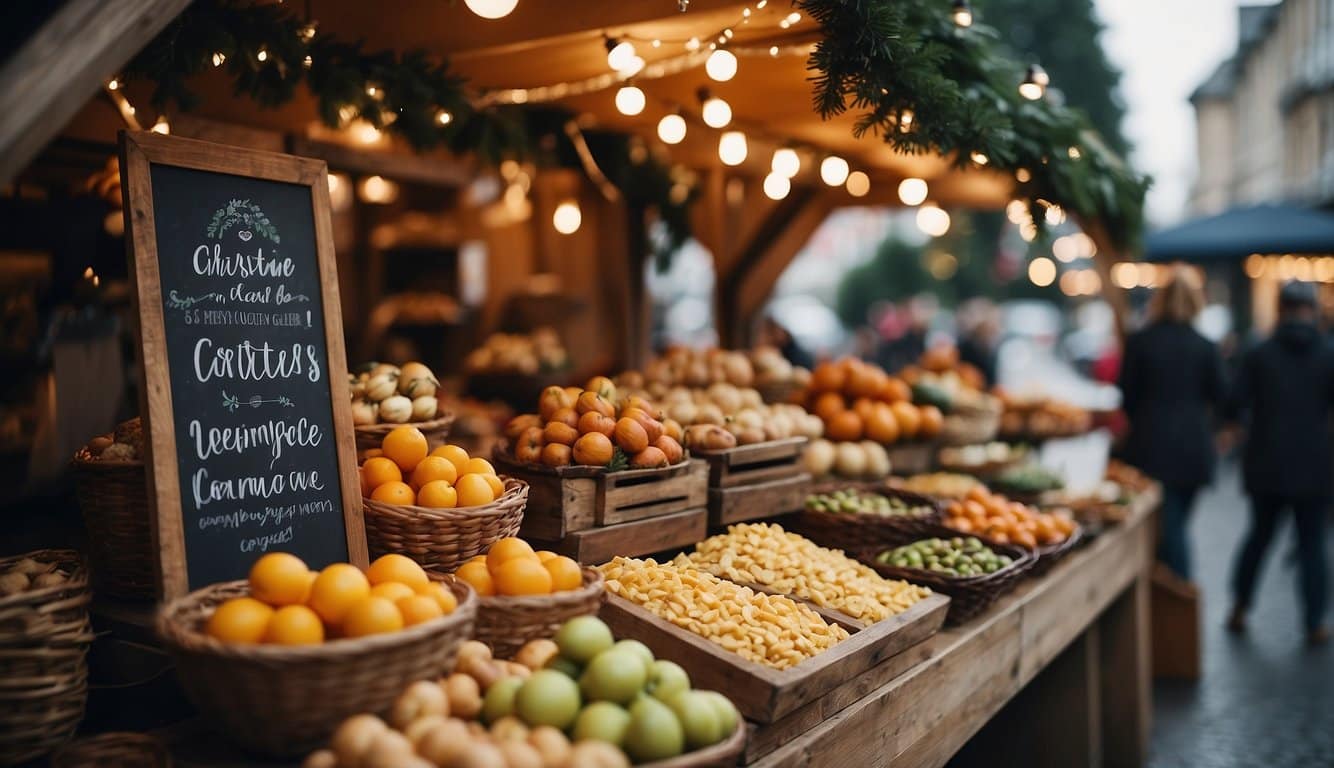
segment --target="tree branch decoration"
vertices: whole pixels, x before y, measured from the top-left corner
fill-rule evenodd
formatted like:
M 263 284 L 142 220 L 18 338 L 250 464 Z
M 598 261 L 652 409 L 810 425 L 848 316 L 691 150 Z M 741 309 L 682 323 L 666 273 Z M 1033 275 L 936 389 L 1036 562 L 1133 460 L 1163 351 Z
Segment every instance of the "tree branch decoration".
M 251 232 L 264 237 L 275 244 L 280 244 L 280 237 L 276 228 L 259 206 L 248 199 L 243 200 L 233 199 L 224 207 L 216 211 L 207 228 L 206 235 L 211 238 L 220 239 L 232 226 L 243 225 L 249 229 L 241 232 L 242 240 L 249 240 Z

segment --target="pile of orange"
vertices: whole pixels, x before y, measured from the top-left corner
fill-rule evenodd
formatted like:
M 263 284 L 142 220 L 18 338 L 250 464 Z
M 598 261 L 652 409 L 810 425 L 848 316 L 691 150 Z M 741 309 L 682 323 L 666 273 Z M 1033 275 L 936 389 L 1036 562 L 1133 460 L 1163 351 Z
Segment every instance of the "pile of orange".
M 218 606 L 205 624 L 205 633 L 220 641 L 237 643 L 291 645 L 319 644 L 329 638 L 342 637 L 352 638 L 397 631 L 452 613 L 458 603 L 453 593 L 444 585 L 431 581 L 417 563 L 402 555 L 391 554 L 380 557 L 364 572 L 349 563 L 332 564 L 320 571 L 311 571 L 301 559 L 288 553 L 268 553 L 255 562 L 249 574 L 250 597 L 231 598 Z
M 491 503 L 504 494 L 504 484 L 489 461 L 479 457 L 470 457 L 466 450 L 456 445 L 444 445 L 430 451 L 425 436 L 418 428 L 406 425 L 395 428 L 384 438 L 380 449 L 368 451 L 360 469 L 360 482 L 363 496 L 389 504 L 441 508 L 470 507 Z
M 835 441 L 850 441 L 869 440 L 885 445 L 918 439 L 931 439 L 939 434 L 944 424 L 944 414 L 934 405 L 916 405 L 911 402 L 911 388 L 903 379 L 891 376 L 878 366 L 853 358 L 822 362 L 814 370 L 802 404 L 824 422 L 826 438 Z
M 1075 529 L 1075 521 L 1063 515 L 1041 512 L 1035 508 L 993 493 L 980 484 L 967 491 L 965 498 L 951 501 L 945 506 L 945 525 L 963 533 L 971 533 L 998 544 L 1013 544 L 1029 549 L 1060 543 L 1072 535 Z
M 496 541 L 486 553 L 473 558 L 459 567 L 454 576 L 473 587 L 480 596 L 518 596 L 545 595 L 577 589 L 582 585 L 582 571 L 577 562 L 570 558 L 547 551 L 534 551 L 528 543 L 518 538 L 510 537 Z

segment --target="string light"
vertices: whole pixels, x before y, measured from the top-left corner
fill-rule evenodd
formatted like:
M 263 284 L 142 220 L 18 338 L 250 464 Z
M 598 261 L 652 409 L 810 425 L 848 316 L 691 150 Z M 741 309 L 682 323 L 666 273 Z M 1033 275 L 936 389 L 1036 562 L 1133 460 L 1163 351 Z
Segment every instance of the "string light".
M 702 108 L 701 115 L 703 122 L 710 127 L 717 129 L 725 128 L 732 120 L 732 111 L 730 105 L 720 97 L 710 96 L 707 91 L 701 91 Z
M 1135 264 L 1128 262 L 1121 262 L 1114 265 L 1111 270 L 1111 275 L 1114 283 L 1119 287 L 1123 289 L 1128 290 L 1136 287 L 1138 282 L 1137 277 L 1137 270 Z
M 637 57 L 634 44 L 627 40 L 618 40 L 607 36 L 604 42 L 607 52 L 607 64 L 614 71 L 621 73 L 628 69 Z
M 684 44 L 687 51 L 693 52 L 698 50 L 700 46 L 700 40 L 696 37 L 692 37 Z
M 763 182 L 763 190 L 765 195 L 771 199 L 776 200 L 782 200 L 789 194 L 791 187 L 791 183 L 789 178 L 776 171 L 767 174 Z
M 1021 183 L 1026 183 L 1030 181 L 1032 177 L 1031 172 L 1025 168 L 1020 168 L 1016 170 L 1015 175 L 1016 180 Z
M 854 171 L 848 175 L 846 182 L 846 189 L 851 196 L 860 198 L 866 196 L 870 190 L 870 180 L 868 175 L 861 171 Z
M 973 14 L 970 6 L 967 0 L 954 0 L 952 7 L 952 17 L 955 24 L 961 28 L 967 28 L 971 26 L 973 22 Z
M 580 228 L 582 221 L 582 215 L 581 210 L 577 202 L 573 200 L 566 200 L 557 205 L 553 213 L 552 220 L 553 226 L 559 233 L 567 235 L 573 234 Z
M 769 48 L 769 53 L 771 57 L 777 57 L 779 54 L 779 47 L 776 45 L 774 45 Z
M 657 132 L 660 140 L 669 145 L 679 144 L 685 138 L 687 131 L 687 124 L 683 116 L 678 113 L 670 113 L 661 118 L 657 127 Z
M 165 135 L 170 134 L 170 126 L 164 114 L 159 116 L 151 128 L 152 132 Z
M 899 183 L 898 190 L 899 199 L 907 206 L 917 206 L 926 200 L 929 192 L 927 182 L 919 178 L 906 178 Z
M 225 63 L 227 57 L 225 54 L 219 51 L 212 54 L 211 59 L 212 64 L 215 68 Z
M 800 170 L 800 157 L 795 150 L 789 147 L 781 147 L 774 152 L 771 162 L 771 169 L 773 173 L 788 179 L 795 177 Z
M 492 20 L 502 18 L 510 14 L 517 7 L 518 0 L 464 0 L 465 5 L 475 14 L 483 18 Z
M 120 88 L 121 84 L 118 78 L 113 78 L 109 80 L 106 86 L 108 90 L 115 91 Z
M 1027 203 L 1022 200 L 1016 199 L 1012 199 L 1006 206 L 1006 217 L 1013 224 L 1018 225 L 1030 220 L 1030 215 Z
M 719 82 L 725 82 L 731 80 L 736 75 L 738 64 L 736 56 L 730 51 L 724 48 L 719 48 L 711 53 L 705 63 L 706 74 L 713 80 Z
M 969 155 L 972 162 L 980 166 L 984 166 L 989 163 L 989 159 L 987 155 L 979 151 L 974 151 Z
M 820 171 L 821 177 L 825 184 L 832 187 L 841 186 L 846 180 L 849 174 L 849 167 L 847 161 L 837 155 L 829 155 L 822 161 Z
M 1079 160 L 1082 156 L 1082 154 L 1078 147 L 1072 146 L 1068 148 L 1068 155 L 1070 159 L 1075 160 Z
M 1028 100 L 1037 100 L 1042 98 L 1050 81 L 1049 75 L 1037 64 L 1030 64 L 1026 71 L 1025 76 L 1019 87 L 1019 93 Z
M 364 202 L 378 204 L 388 204 L 397 199 L 399 190 L 397 184 L 378 175 L 372 175 L 362 180 L 359 186 L 359 196 Z
M 452 114 L 445 110 L 441 109 L 436 111 L 435 118 L 436 123 L 442 126 L 449 125 L 453 119 Z
M 718 148 L 719 158 L 724 165 L 736 166 L 744 162 L 748 153 L 747 143 L 745 134 L 739 131 L 726 131 L 720 137 Z
M 1044 220 L 1050 226 L 1058 226 L 1064 223 L 1066 219 L 1065 211 L 1058 205 L 1053 205 L 1048 206 L 1044 212 Z
M 921 231 L 929 236 L 940 237 L 948 232 L 951 222 L 949 214 L 934 203 L 927 203 L 919 208 L 916 215 L 916 224 Z
M 628 85 L 620 88 L 615 97 L 615 104 L 618 111 L 627 116 L 632 116 L 640 114 L 646 106 L 646 96 L 641 89 L 633 85 Z
M 303 59 L 302 65 L 306 69 L 310 69 L 313 64 L 313 59 L 311 55 L 306 55 Z
M 1055 262 L 1045 257 L 1037 257 L 1029 263 L 1027 272 L 1029 279 L 1035 286 L 1042 287 L 1050 286 L 1056 280 L 1057 270 Z
M 308 43 L 314 38 L 317 32 L 317 23 L 312 21 L 305 24 L 298 31 L 298 36 L 303 42 Z
M 266 48 L 261 47 L 256 54 L 256 60 L 262 63 L 268 60 L 268 52 Z

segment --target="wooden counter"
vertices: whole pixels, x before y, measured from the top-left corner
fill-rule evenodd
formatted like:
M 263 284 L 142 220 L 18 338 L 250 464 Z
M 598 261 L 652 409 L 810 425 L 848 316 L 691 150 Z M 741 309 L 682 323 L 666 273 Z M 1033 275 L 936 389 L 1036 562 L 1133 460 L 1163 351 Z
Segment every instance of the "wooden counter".
M 1042 578 L 1028 580 L 985 613 L 962 626 L 947 630 L 865 674 L 877 687 L 868 691 L 865 680 L 753 733 L 747 750 L 748 766 L 857 766 L 932 767 L 950 765 L 1135 766 L 1143 763 L 1149 737 L 1151 710 L 1149 626 L 1149 576 L 1153 560 L 1152 513 L 1160 498 L 1156 492 L 1139 497 L 1129 518 L 1066 558 Z

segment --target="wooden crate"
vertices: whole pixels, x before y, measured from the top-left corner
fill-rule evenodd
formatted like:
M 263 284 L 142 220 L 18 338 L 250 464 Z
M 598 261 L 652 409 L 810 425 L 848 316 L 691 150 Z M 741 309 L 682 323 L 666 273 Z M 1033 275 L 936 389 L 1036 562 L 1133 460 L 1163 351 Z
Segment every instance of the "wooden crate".
M 708 512 L 704 506 L 683 511 L 610 526 L 587 528 L 571 532 L 560 540 L 529 539 L 535 547 L 548 549 L 568 556 L 584 564 L 595 565 L 607 562 L 616 556 L 636 557 L 691 546 L 707 536 Z
M 658 657 L 672 660 L 689 669 L 694 687 L 724 691 L 748 720 L 770 724 L 857 678 L 885 661 L 936 633 L 943 624 L 950 598 L 933 593 L 901 614 L 866 626 L 838 612 L 811 606 L 827 619 L 843 626 L 852 634 L 848 639 L 788 669 L 779 670 L 751 662 L 713 642 L 680 627 L 616 595 L 610 594 L 600 613 L 617 637 L 635 639 L 645 643 Z
M 529 495 L 521 533 L 526 538 L 559 541 L 574 532 L 654 518 L 702 507 L 706 504 L 708 464 L 691 459 L 667 468 L 611 472 L 599 467 L 572 466 L 555 469 L 519 463 L 498 451 L 494 456 L 498 471 L 529 482 Z
M 802 469 L 800 460 L 807 438 L 799 437 L 742 446 L 718 451 L 693 451 L 692 455 L 707 461 L 709 466 L 708 503 L 711 525 L 719 526 L 787 513 L 801 509 L 812 482 L 811 476 Z

